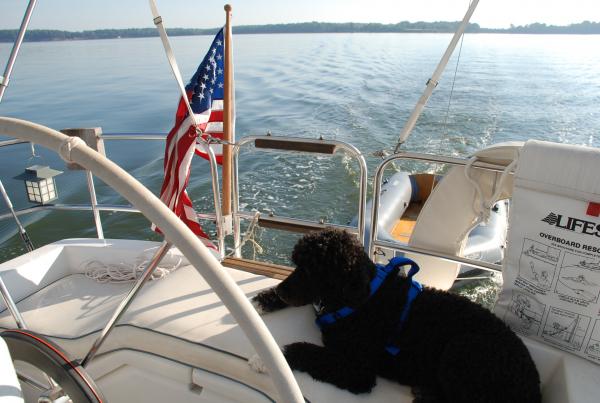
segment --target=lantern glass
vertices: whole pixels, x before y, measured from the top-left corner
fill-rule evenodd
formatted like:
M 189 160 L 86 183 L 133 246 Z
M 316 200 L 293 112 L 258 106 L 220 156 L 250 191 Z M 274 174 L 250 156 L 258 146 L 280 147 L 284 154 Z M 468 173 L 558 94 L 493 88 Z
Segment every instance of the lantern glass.
M 14 178 L 24 180 L 27 193 L 28 200 L 33 203 L 45 204 L 58 198 L 58 194 L 55 182 L 53 178 L 62 172 L 50 168 L 46 166 L 34 165 L 26 169 L 24 173 Z
M 48 199 L 49 201 L 57 198 L 56 191 L 55 183 L 53 178 L 51 178 L 47 180 L 47 186 L 48 194 L 47 192 Z
M 39 184 L 37 181 L 26 181 L 27 192 L 28 194 L 28 198 L 30 202 L 38 203 L 42 203 L 42 199 Z
M 29 202 L 30 201 L 35 202 L 34 186 L 34 182 L 29 181 L 25 181 L 27 192 Z
M 49 178 L 47 179 L 42 179 L 40 182 L 40 194 L 42 198 L 42 203 L 47 203 L 52 200 L 56 199 L 56 189 L 53 178 Z
M 47 203 L 56 199 L 57 198 L 56 193 L 55 183 L 53 178 L 49 178 L 45 179 L 41 179 L 38 183 L 39 187 L 39 196 L 38 196 L 34 188 L 34 194 L 36 194 L 36 201 L 38 200 L 37 197 L 39 198 L 39 202 L 43 204 Z

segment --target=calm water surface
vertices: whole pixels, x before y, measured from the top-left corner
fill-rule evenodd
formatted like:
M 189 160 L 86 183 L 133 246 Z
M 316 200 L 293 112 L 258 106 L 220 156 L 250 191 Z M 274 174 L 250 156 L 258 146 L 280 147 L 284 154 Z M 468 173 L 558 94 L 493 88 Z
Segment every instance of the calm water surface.
M 264 133 L 344 140 L 357 146 L 366 156 L 371 175 L 380 160 L 371 153 L 391 148 L 451 37 L 448 34 L 297 34 L 293 35 L 252 35 L 235 37 L 235 69 L 238 137 Z M 412 150 L 464 156 L 482 147 L 504 141 L 534 138 L 600 147 L 600 72 L 600 36 L 479 35 L 466 36 L 455 79 L 456 53 L 405 148 Z M 130 39 L 25 44 L 4 100 L 0 105 L 0 114 L 31 120 L 56 129 L 100 126 L 105 133 L 126 132 L 149 133 L 167 132 L 171 128 L 178 94 L 158 38 Z M 340 223 L 348 223 L 356 215 L 358 166 L 342 155 L 331 158 L 267 153 L 249 149 L 242 153 L 240 166 L 242 206 L 263 212 Z M 156 193 L 161 186 L 163 142 L 106 142 L 107 155 Z M 63 238 L 96 236 L 91 213 L 61 213 L 48 216 L 41 214 L 25 218 L 32 239 L 37 246 Z M 18 208 L 27 207 L 22 184 L 12 178 L 33 163 L 45 163 L 59 169 L 65 165 L 54 155 L 39 149 L 40 156 L 32 159 L 27 145 L 0 149 L 0 176 Z M 102 213 L 106 237 L 158 239 L 140 216 Z M 207 49 L 210 37 L 180 37 L 171 39 L 185 80 L 190 77 Z M 264 250 L 261 259 L 285 264 L 296 236 L 275 231 L 263 231 L 256 235 Z M 189 190 L 198 211 L 212 211 L 207 162 L 195 160 Z M 67 172 L 58 178 L 61 203 L 89 203 L 82 172 Z M 0 262 L 23 252 L 12 220 L 0 221 Z M 98 198 L 105 203 L 124 202 L 97 179 Z M 0 44 L 0 61 L 4 66 L 11 44 Z M 0 201 L 0 214 L 9 211 Z

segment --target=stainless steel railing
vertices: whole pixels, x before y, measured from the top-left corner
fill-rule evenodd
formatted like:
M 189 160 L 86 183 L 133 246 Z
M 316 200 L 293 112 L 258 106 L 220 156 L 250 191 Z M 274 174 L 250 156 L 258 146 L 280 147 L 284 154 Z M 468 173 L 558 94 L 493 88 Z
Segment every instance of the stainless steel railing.
M 0 220 L 10 216 L 14 217 L 20 229 L 22 228 L 18 220 L 17 216 L 44 210 L 65 210 L 92 211 L 97 234 L 99 239 L 103 239 L 104 235 L 104 231 L 100 217 L 100 211 L 127 212 L 140 212 L 130 206 L 120 206 L 100 205 L 97 201 L 92 173 L 87 172 L 86 176 L 89 196 L 90 194 L 91 205 L 46 205 L 33 207 L 14 212 L 9 215 L 5 214 L 0 215 Z M 211 169 L 211 178 L 215 211 L 214 215 L 198 215 L 202 219 L 210 219 L 216 222 L 218 248 L 222 258 L 224 256 L 225 248 L 225 243 L 220 198 L 220 194 L 217 165 L 214 153 L 210 147 L 206 146 L 205 151 L 209 157 L 209 161 Z M 164 134 L 107 133 L 101 135 L 102 140 L 155 140 L 164 141 L 168 135 Z M 29 142 L 19 140 L 6 140 L 0 142 L 0 148 L 22 144 Z M 7 195 L 5 198 L 7 205 L 12 206 L 10 200 Z M 21 234 L 28 234 L 22 230 Z M 29 250 L 31 245 L 26 244 Z
M 333 155 L 338 149 L 342 149 L 356 159 L 360 167 L 358 222 L 356 231 L 362 244 L 364 241 L 365 221 L 367 178 L 367 167 L 365 159 L 361 152 L 352 145 L 341 141 L 333 140 L 314 139 L 295 137 L 284 137 L 268 135 L 262 136 L 248 136 L 237 141 L 232 153 L 233 167 L 233 203 L 232 207 L 234 232 L 234 246 L 236 258 L 241 256 L 241 241 L 240 218 L 244 214 L 249 215 L 253 213 L 240 211 L 239 204 L 239 187 L 238 158 L 241 147 L 253 142 L 256 148 L 264 149 Z M 326 226 L 343 227 L 338 225 L 333 225 L 315 221 L 290 219 L 285 217 L 277 217 L 272 214 L 265 217 L 259 217 L 262 223 L 284 229 L 285 228 L 300 232 L 322 229 Z
M 239 211 L 238 155 L 240 147 L 253 141 L 258 148 L 264 148 L 330 154 L 342 149 L 351 155 L 358 161 L 360 168 L 358 222 L 357 227 L 284 217 L 272 215 L 261 215 L 258 220 L 260 225 L 264 227 L 293 229 L 302 232 L 320 229 L 331 226 L 341 228 L 357 234 L 360 240 L 364 241 L 367 179 L 367 170 L 365 158 L 358 149 L 351 145 L 340 141 L 291 137 L 265 136 L 253 136 L 240 139 L 234 147 L 233 189 L 233 200 L 234 242 L 238 247 L 236 251 L 239 256 L 239 244 L 241 236 L 240 225 L 240 220 L 251 220 L 255 218 L 254 212 Z M 90 195 L 91 204 L 51 204 L 28 207 L 11 213 L 0 214 L 0 220 L 12 217 L 18 220 L 20 216 L 37 212 L 58 210 L 63 211 L 91 211 L 93 215 L 98 238 L 102 238 L 104 231 L 100 217 L 100 212 L 107 211 L 114 212 L 137 213 L 140 211 L 128 205 L 101 204 L 96 201 L 93 179 L 88 173 L 87 178 L 88 191 Z M 215 206 L 215 213 L 199 213 L 197 219 L 215 221 L 219 246 L 222 256 L 225 248 L 224 239 L 223 219 L 220 209 L 218 174 L 215 164 L 211 164 L 211 176 Z M 161 133 L 101 133 L 101 139 L 109 141 L 125 141 L 129 140 L 164 141 L 168 135 Z M 0 142 L 0 148 L 28 143 L 20 140 L 6 140 Z

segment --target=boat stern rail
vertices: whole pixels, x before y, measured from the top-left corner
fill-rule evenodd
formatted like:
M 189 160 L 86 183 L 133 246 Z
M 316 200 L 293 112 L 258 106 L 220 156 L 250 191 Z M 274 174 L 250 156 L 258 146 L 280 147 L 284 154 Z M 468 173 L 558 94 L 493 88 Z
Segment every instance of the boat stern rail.
M 467 159 L 423 153 L 401 151 L 388 157 L 377 167 L 374 180 L 373 200 L 372 204 L 370 228 L 368 232 L 369 236 L 367 248 L 370 257 L 375 260 L 383 249 L 392 250 L 394 253 L 399 252 L 420 255 L 430 257 L 444 261 L 465 265 L 484 270 L 493 272 L 497 272 L 501 271 L 501 265 L 441 252 L 428 248 L 424 248 L 393 242 L 378 239 L 378 225 L 381 193 L 383 182 L 383 175 L 385 170 L 388 165 L 396 161 L 405 160 L 409 160 L 429 163 L 444 164 L 455 166 L 465 166 L 470 162 Z M 504 165 L 479 160 L 471 164 L 473 169 L 477 169 L 499 173 L 503 172 L 508 168 Z
M 358 162 L 360 169 L 358 219 L 357 232 L 360 242 L 364 243 L 367 178 L 367 167 L 365 158 L 359 150 L 351 144 L 336 140 L 312 139 L 308 138 L 275 136 L 269 134 L 261 136 L 247 136 L 237 141 L 232 153 L 233 167 L 233 203 L 232 207 L 234 231 L 235 257 L 241 257 L 241 241 L 240 218 L 251 213 L 246 211 L 240 211 L 239 200 L 239 189 L 238 158 L 241 147 L 253 143 L 256 148 L 277 151 L 289 151 L 307 153 L 316 153 L 332 155 L 339 149 L 343 150 L 351 156 Z M 327 226 L 336 226 L 319 222 L 280 217 L 275 220 L 271 217 L 262 217 L 262 225 L 291 231 L 302 232 L 321 229 Z

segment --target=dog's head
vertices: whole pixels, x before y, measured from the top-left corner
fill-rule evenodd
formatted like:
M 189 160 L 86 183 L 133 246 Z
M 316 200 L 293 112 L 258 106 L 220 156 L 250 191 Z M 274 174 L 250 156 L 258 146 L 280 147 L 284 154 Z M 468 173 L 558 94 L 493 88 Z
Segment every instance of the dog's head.
M 358 306 L 369 296 L 370 282 L 375 274 L 375 266 L 366 253 L 356 236 L 344 231 L 332 229 L 327 229 L 322 231 L 308 234 L 301 238 L 295 246 L 292 255 L 292 260 L 296 266 L 294 272 L 276 288 L 277 295 L 289 305 L 299 306 L 311 303 L 320 303 L 327 309 L 336 309 L 342 306 Z

